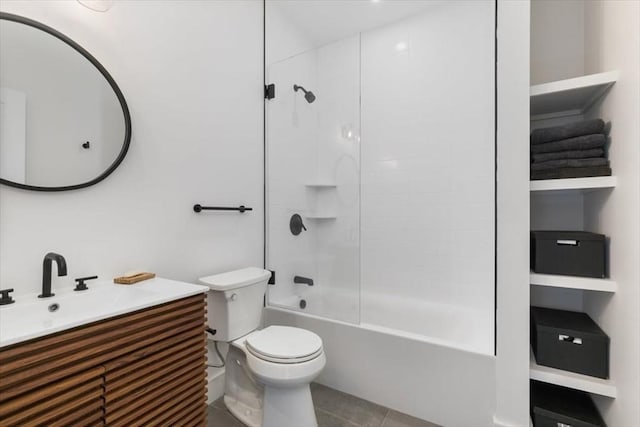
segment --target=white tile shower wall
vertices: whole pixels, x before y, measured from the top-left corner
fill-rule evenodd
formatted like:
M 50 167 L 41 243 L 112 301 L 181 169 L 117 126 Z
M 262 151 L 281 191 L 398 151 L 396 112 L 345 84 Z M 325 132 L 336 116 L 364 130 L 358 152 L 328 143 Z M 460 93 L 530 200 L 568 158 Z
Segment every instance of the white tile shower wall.
M 110 72 L 125 95 L 132 114 L 133 134 L 130 151 L 121 166 L 105 181 L 83 190 L 60 193 L 36 193 L 0 186 L 0 288 L 14 287 L 18 295 L 40 291 L 42 256 L 49 251 L 59 252 L 67 258 L 70 275 L 60 278 L 54 275 L 53 289 L 73 287 L 73 277 L 96 274 L 106 279 L 134 269 L 152 270 L 161 276 L 193 282 L 201 276 L 239 267 L 262 264 L 262 9 L 260 1 L 179 2 L 147 1 L 116 2 L 107 13 L 96 13 L 73 1 L 1 1 L 0 10 L 40 21 L 66 34 L 94 55 Z M 191 208 L 194 203 L 252 206 L 255 211 L 243 214 L 195 214 Z
M 359 163 L 359 37 L 352 37 L 342 41 L 301 53 L 268 66 L 268 82 L 276 84 L 276 98 L 268 102 L 267 114 L 268 204 L 269 267 L 277 271 L 276 286 L 269 289 L 269 303 L 296 308 L 301 297 L 308 301 L 306 311 L 348 321 L 357 321 L 359 255 L 358 251 L 359 233 L 358 225 Z M 288 223 L 293 213 L 302 214 L 307 230 L 296 237 L 290 233 Z M 293 91 L 293 84 L 301 85 L 316 94 L 316 100 L 310 104 L 305 101 L 302 93 Z M 315 283 L 313 288 L 293 283 L 293 275 L 311 276 Z M 323 300 L 328 297 L 348 300 L 348 305 L 325 304 Z M 316 183 L 332 183 L 335 187 L 320 188 L 307 186 Z M 342 134 L 344 129 L 351 129 L 354 135 L 349 139 Z M 328 216 L 336 218 L 316 219 L 311 216 Z
M 359 294 L 359 234 L 360 150 L 360 37 L 356 35 L 317 49 L 318 89 L 318 127 L 316 181 L 335 183 L 336 187 L 316 191 L 316 212 L 335 213 L 335 220 L 314 223 L 318 230 L 316 250 L 319 279 L 328 294 L 351 301 L 349 312 L 340 318 L 357 321 Z
M 362 35 L 362 318 L 364 322 L 378 324 L 376 311 L 367 309 L 366 298 L 367 293 L 386 294 L 436 303 L 470 307 L 492 313 L 494 301 L 494 92 L 493 75 L 494 9 L 490 2 L 447 2 L 419 16 Z
M 267 81 L 276 85 L 276 98 L 267 102 L 267 134 L 268 212 L 267 223 L 269 247 L 267 265 L 276 271 L 276 285 L 269 289 L 269 303 L 297 306 L 298 298 L 304 297 L 309 290 L 306 286 L 292 283 L 294 275 L 316 278 L 316 266 L 314 252 L 316 233 L 306 215 L 311 214 L 312 195 L 307 193 L 304 183 L 310 181 L 315 174 L 317 151 L 317 112 L 314 104 L 307 103 L 302 93 L 293 91 L 293 84 L 301 85 L 310 90 L 316 86 L 316 55 L 314 50 L 270 65 L 267 71 Z M 294 213 L 302 216 L 307 230 L 296 236 L 289 231 L 289 220 Z

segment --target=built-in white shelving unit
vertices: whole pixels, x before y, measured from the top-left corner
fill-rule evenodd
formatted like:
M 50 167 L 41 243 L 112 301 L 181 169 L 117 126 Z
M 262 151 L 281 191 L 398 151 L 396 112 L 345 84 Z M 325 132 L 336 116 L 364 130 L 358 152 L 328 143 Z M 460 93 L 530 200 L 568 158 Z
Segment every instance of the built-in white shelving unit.
M 617 291 L 617 284 L 614 280 L 571 276 L 555 275 L 530 273 L 530 284 L 533 285 L 562 288 L 575 289 L 613 293 Z
M 620 76 L 618 70 L 589 75 L 531 86 L 530 91 L 530 111 L 532 124 L 536 122 L 534 127 L 552 126 L 558 123 L 582 119 L 585 113 L 604 96 Z M 561 211 L 566 205 L 566 201 L 582 200 L 576 196 L 597 191 L 609 191 L 617 186 L 618 181 L 616 176 L 540 180 L 530 180 L 530 195 L 541 198 L 553 196 L 544 202 L 544 206 L 553 207 L 557 201 L 558 209 L 559 223 L 566 224 L 566 212 Z M 531 350 L 530 359 L 530 379 L 553 384 L 612 398 L 617 398 L 617 389 L 612 381 L 538 365 Z M 612 294 L 617 291 L 617 283 L 609 279 L 592 278 L 534 273 L 530 271 L 530 285 L 536 287 L 538 293 L 555 292 L 550 288 L 559 288 Z M 545 123 L 540 121 L 559 118 Z
M 617 396 L 617 390 L 614 384 L 609 380 L 602 379 L 539 365 L 536 362 L 532 351 L 530 358 L 530 378 L 539 381 L 558 385 L 599 395 L 614 398 Z
M 531 86 L 530 91 L 530 112 L 532 120 L 541 120 L 559 117 L 584 114 L 619 78 L 619 71 L 605 72 Z
M 617 184 L 617 178 L 614 176 L 603 176 L 599 177 L 574 178 L 564 179 L 539 180 L 530 181 L 530 191 L 533 192 L 556 191 L 571 191 L 588 192 L 600 189 L 614 188 Z

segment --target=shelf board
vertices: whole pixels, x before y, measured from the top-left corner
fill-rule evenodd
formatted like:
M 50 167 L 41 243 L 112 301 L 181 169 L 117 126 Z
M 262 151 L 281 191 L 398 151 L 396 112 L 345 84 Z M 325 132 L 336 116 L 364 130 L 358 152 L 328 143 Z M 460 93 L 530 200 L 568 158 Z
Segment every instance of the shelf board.
M 614 176 L 602 176 L 598 177 L 574 178 L 562 179 L 540 180 L 534 180 L 530 181 L 530 192 L 555 191 L 571 191 L 588 192 L 599 189 L 614 188 L 617 184 L 617 178 Z
M 530 273 L 530 284 L 533 285 L 552 287 L 587 290 L 605 292 L 616 292 L 617 288 L 617 282 L 607 279 L 589 278 L 585 277 L 569 276 Z
M 306 183 L 305 185 L 306 187 L 315 188 L 335 188 L 338 186 L 334 183 L 326 183 L 318 182 L 316 183 Z
M 598 378 L 575 373 L 549 367 L 537 365 L 532 350 L 530 356 L 530 378 L 539 381 L 553 384 L 612 398 L 616 398 L 617 394 L 617 388 L 608 380 Z
M 612 71 L 536 85 L 530 87 L 530 112 L 532 120 L 541 120 L 572 115 L 584 114 L 619 78 L 619 71 Z
M 334 214 L 308 214 L 303 216 L 306 217 L 304 218 L 311 219 L 324 220 L 333 219 L 337 219 L 337 216 Z

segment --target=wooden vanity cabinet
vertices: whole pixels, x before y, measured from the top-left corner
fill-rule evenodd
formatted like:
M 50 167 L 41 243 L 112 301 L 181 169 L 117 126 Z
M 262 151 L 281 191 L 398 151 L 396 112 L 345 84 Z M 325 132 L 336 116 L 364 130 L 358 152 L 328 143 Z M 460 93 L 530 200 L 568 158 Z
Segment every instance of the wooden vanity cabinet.
M 156 426 L 206 426 L 206 373 L 205 294 L 185 298 L 10 346 L 0 349 L 0 426 Z

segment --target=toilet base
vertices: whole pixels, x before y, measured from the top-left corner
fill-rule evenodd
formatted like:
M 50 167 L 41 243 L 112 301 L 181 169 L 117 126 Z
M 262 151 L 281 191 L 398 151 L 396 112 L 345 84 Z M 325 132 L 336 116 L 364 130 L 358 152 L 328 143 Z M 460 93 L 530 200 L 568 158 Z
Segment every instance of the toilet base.
M 263 414 L 262 410 L 254 407 L 251 407 L 230 396 L 224 395 L 224 401 L 225 405 L 231 414 L 248 427 L 262 427 L 262 422 Z
M 309 383 L 296 387 L 292 387 L 282 388 L 270 386 L 265 386 L 264 390 L 263 413 L 263 422 L 262 427 L 318 427 L 311 395 Z
M 248 427 L 318 427 L 309 385 L 299 387 L 282 389 L 267 386 L 264 390 L 263 410 L 251 407 L 232 397 L 225 395 L 224 402 L 229 411 L 239 420 Z

